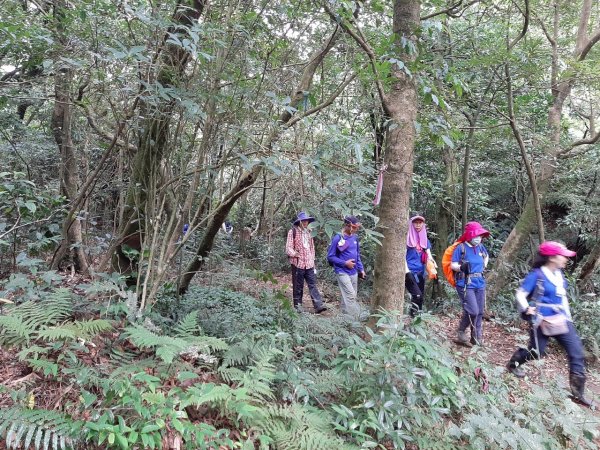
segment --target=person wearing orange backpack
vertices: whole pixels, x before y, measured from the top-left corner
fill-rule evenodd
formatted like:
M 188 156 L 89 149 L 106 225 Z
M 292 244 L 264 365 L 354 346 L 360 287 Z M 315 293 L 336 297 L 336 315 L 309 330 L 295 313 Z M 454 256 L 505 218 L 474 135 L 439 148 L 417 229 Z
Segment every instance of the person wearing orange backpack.
M 456 289 L 462 303 L 463 313 L 458 328 L 457 343 L 465 345 L 483 345 L 483 318 L 485 307 L 485 289 L 486 285 L 483 273 L 489 261 L 489 255 L 486 248 L 482 243 L 483 238 L 487 237 L 491 234 L 477 222 L 467 222 L 463 235 L 458 239 L 459 243 L 454 250 L 452 257 L 451 268 L 455 273 Z
M 427 262 L 432 261 L 435 266 L 431 252 L 431 244 L 427 237 L 427 231 L 424 217 L 417 215 L 409 218 L 407 241 L 406 257 L 407 271 L 405 277 L 405 285 L 411 296 L 410 316 L 413 317 L 423 309 L 423 305 L 425 281 L 425 270 Z

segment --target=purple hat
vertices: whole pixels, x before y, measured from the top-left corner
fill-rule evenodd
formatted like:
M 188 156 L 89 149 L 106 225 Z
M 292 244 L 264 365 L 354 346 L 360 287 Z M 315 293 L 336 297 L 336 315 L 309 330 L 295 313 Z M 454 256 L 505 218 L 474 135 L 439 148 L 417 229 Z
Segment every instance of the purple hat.
M 354 216 L 350 215 L 344 217 L 344 222 L 345 224 L 349 224 L 356 228 L 360 227 L 360 221 Z
M 303 212 L 299 212 L 295 220 L 294 220 L 293 224 L 297 226 L 301 221 L 305 221 L 306 220 L 310 223 L 314 222 L 315 220 L 314 218 L 307 215 L 306 212 L 302 211 Z

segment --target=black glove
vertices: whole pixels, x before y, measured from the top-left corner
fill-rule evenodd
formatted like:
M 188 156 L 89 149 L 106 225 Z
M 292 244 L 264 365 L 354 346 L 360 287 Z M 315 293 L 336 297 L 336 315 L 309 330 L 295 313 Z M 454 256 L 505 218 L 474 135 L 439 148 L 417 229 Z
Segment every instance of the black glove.
M 470 272 L 470 263 L 467 261 L 466 261 L 462 263 L 460 267 L 461 272 L 466 273 L 464 274 L 469 274 Z

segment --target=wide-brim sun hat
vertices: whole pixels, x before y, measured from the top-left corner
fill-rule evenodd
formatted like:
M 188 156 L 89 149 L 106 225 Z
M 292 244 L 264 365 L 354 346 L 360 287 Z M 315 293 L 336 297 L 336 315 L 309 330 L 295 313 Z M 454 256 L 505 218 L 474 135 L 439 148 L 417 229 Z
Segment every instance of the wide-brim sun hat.
M 299 212 L 293 223 L 295 225 L 299 225 L 300 222 L 305 220 L 311 223 L 315 221 L 315 218 L 308 215 L 306 212 L 302 211 L 303 212 Z
M 490 236 L 490 232 L 483 227 L 480 223 L 476 222 L 468 222 L 465 226 L 465 230 L 463 234 L 459 239 L 462 242 L 466 242 L 470 241 L 474 238 L 480 236 L 483 238 Z
M 567 249 L 565 245 L 558 242 L 552 241 L 544 241 L 539 247 L 538 252 L 543 256 L 553 256 L 560 255 L 566 257 L 572 257 L 576 256 L 576 252 L 571 250 Z

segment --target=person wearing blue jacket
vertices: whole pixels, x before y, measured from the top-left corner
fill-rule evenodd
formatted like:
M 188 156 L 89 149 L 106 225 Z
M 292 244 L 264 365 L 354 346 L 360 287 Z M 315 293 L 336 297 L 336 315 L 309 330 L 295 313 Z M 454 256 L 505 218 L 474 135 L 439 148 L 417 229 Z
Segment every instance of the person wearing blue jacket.
M 462 304 L 463 311 L 458 330 L 457 342 L 464 345 L 483 345 L 483 318 L 485 309 L 486 295 L 485 291 L 486 287 L 484 272 L 489 260 L 489 256 L 486 248 L 482 243 L 483 238 L 487 237 L 491 234 L 477 222 L 468 222 L 465 227 L 465 231 L 459 239 L 460 243 L 455 249 L 452 255 L 451 269 L 456 272 L 456 289 Z M 470 329 L 470 337 L 467 330 Z
M 526 377 L 522 365 L 526 362 L 543 356 L 550 337 L 554 337 L 567 353 L 570 372 L 569 378 L 571 391 L 574 400 L 588 407 L 592 407 L 592 401 L 585 397 L 584 391 L 586 378 L 583 346 L 574 326 L 567 297 L 567 282 L 564 278 L 562 271 L 565 267 L 569 257 L 575 256 L 576 252 L 569 250 L 561 243 L 552 241 L 546 241 L 539 246 L 538 253 L 533 263 L 533 269 L 525 278 L 516 293 L 517 306 L 523 318 L 531 323 L 529 348 L 519 348 L 512 356 L 507 365 L 508 371 L 520 378 Z
M 360 307 L 357 301 L 357 296 L 358 278 L 364 279 L 366 275 L 360 256 L 360 247 L 358 238 L 356 234 L 361 225 L 358 219 L 354 216 L 345 216 L 342 231 L 333 236 L 328 250 L 327 259 L 333 267 L 337 278 L 342 297 L 341 302 L 341 309 L 343 313 L 356 317 L 360 317 Z

